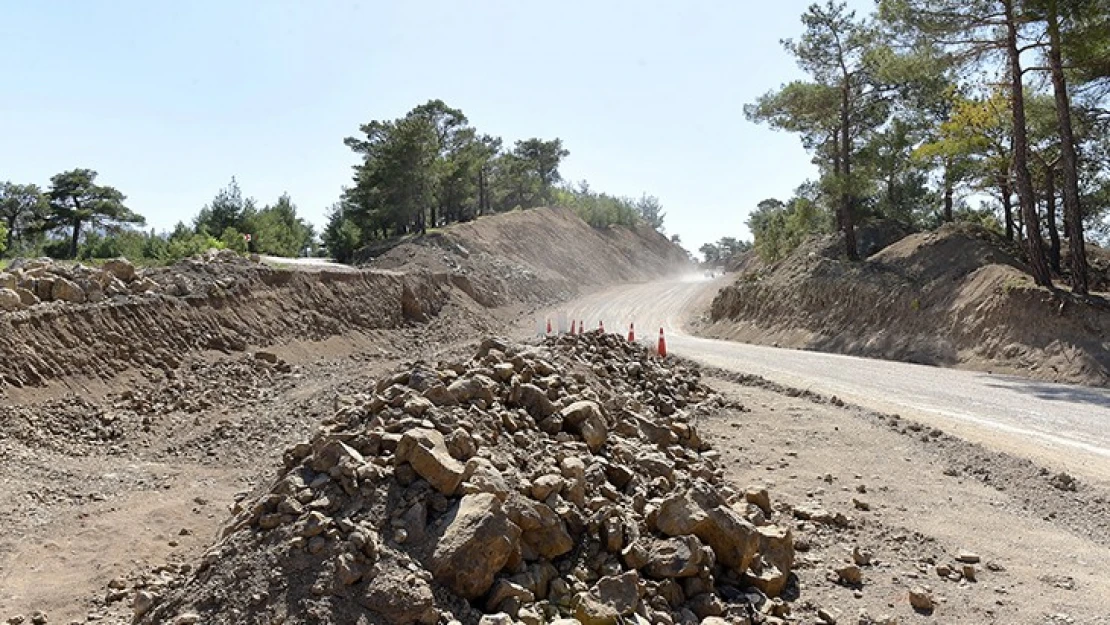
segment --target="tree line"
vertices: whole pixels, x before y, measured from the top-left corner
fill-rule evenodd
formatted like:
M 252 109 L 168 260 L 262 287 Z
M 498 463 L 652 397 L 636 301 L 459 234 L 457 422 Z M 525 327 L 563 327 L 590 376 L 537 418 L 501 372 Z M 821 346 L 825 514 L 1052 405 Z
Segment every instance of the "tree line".
M 802 16 L 802 35 L 782 42 L 809 77 L 782 86 L 745 107 L 747 119 L 799 135 L 818 168 L 818 179 L 804 182 L 789 200 L 765 199 L 748 218 L 758 252 L 766 259 L 781 258 L 811 232 L 840 232 L 848 260 L 858 259 L 855 225 L 873 218 L 895 219 L 916 230 L 958 220 L 979 222 L 1021 243 L 1036 284 L 1051 287 L 1054 276 L 1066 280 L 1077 294 L 1089 291 L 1085 242 L 1091 235 L 1106 237 L 1110 207 L 1110 0 L 880 0 L 874 14 L 861 18 L 840 3 L 831 0 L 810 6 Z
M 45 190 L 34 184 L 0 183 L 0 256 L 48 256 L 61 259 L 86 260 L 124 256 L 134 261 L 159 264 L 170 263 L 214 248 L 294 257 L 315 249 L 316 236 L 312 226 L 302 219 L 288 194 L 284 194 L 272 204 L 260 207 L 253 198 L 244 198 L 235 179 L 202 208 L 190 223 L 180 222 L 168 233 L 141 229 L 146 219 L 126 205 L 126 196 L 114 187 L 98 183 L 98 172 L 90 169 L 76 169 L 54 175 Z
M 664 213 L 658 199 L 647 195 L 634 199 L 596 192 L 585 182 L 566 184 L 558 168 L 569 154 L 561 139 L 529 138 L 507 146 L 501 138 L 478 132 L 462 111 L 439 100 L 431 100 L 410 110 L 405 116 L 392 120 L 374 120 L 361 126 L 359 134 L 343 141 L 359 157 L 351 183 L 329 213 L 322 239 L 331 254 L 341 260 L 349 260 L 356 250 L 371 243 L 400 236 L 423 233 L 453 223 L 470 221 L 484 215 L 551 205 L 571 207 L 592 227 L 646 223 L 662 232 Z
M 414 234 L 494 213 L 551 205 L 570 207 L 593 227 L 645 224 L 662 232 L 665 213 L 658 198 L 645 194 L 636 199 L 595 191 L 585 182 L 566 184 L 558 168 L 569 153 L 560 139 L 530 138 L 505 147 L 501 138 L 478 133 L 461 111 L 433 99 L 396 120 L 372 121 L 360 127 L 360 134 L 343 142 L 360 157 L 352 181 L 329 212 L 326 226 L 319 235 L 299 214 L 288 194 L 261 208 L 255 199 L 244 196 L 234 177 L 189 223 L 180 222 L 169 232 L 144 231 L 145 218 L 126 205 L 126 196 L 114 187 L 99 183 L 97 171 L 77 168 L 54 176 L 45 190 L 34 184 L 0 183 L 0 255 L 90 259 L 121 256 L 156 263 L 170 263 L 215 247 L 283 256 L 322 253 L 348 262 L 357 250 L 376 241 Z

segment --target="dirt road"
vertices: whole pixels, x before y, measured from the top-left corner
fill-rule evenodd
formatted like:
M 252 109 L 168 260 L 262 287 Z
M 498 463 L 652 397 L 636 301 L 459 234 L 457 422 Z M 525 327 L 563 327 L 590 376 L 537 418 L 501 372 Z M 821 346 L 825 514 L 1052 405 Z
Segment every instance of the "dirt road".
M 638 339 L 654 341 L 660 327 L 666 330 L 669 351 L 715 367 L 764 377 L 781 384 L 829 395 L 875 410 L 914 419 L 997 450 L 1018 455 L 1105 485 L 1110 484 L 1110 431 L 1104 425 L 1110 422 L 1110 390 L 1046 383 L 1007 376 L 829 354 L 751 345 L 691 336 L 686 329 L 690 317 L 704 307 L 725 278 L 713 280 L 690 276 L 663 281 L 623 286 L 595 293 L 560 308 L 593 329 L 602 321 L 609 331 L 627 332 L 630 322 L 636 322 Z

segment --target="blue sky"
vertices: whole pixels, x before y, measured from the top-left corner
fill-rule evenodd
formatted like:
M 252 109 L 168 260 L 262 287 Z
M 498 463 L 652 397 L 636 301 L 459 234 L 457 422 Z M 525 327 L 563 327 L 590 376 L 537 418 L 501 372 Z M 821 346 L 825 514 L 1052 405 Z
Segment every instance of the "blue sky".
M 660 197 L 667 212 L 666 228 L 691 249 L 722 236 L 748 236 L 744 221 L 759 199 L 785 196 L 813 170 L 796 137 L 751 124 L 743 118 L 742 105 L 800 74 L 777 40 L 799 34 L 802 0 L 693 2 L 357 1 L 159 2 L 119 0 L 93 2 L 0 0 L 0 71 L 7 82 L 0 103 L 0 180 L 47 184 L 51 174 L 87 166 L 128 196 L 128 204 L 159 230 L 191 217 L 234 175 L 245 193 L 266 204 L 287 191 L 307 218 L 318 225 L 348 179 L 355 157 L 341 142 L 368 120 L 397 117 L 428 99 L 439 98 L 464 111 L 478 129 L 507 140 L 560 137 L 571 153 L 561 171 L 567 180 L 587 179 L 595 190 L 633 196 L 646 192 Z M 869 2 L 851 2 L 865 13 Z

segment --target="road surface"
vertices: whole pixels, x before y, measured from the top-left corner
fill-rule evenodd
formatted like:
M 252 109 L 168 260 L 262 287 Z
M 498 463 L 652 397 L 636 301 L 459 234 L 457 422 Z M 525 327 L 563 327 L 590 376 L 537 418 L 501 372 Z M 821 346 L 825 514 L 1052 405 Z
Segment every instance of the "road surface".
M 645 284 L 625 285 L 586 296 L 558 309 L 593 330 L 602 320 L 608 331 L 626 333 L 633 322 L 637 325 L 637 339 L 655 341 L 660 327 L 665 329 L 669 351 L 714 367 L 758 375 L 781 384 L 832 395 L 861 406 L 914 419 L 998 450 L 1021 455 L 1059 469 L 1110 485 L 1110 390 L 1035 381 L 1016 377 L 822 353 L 760 346 L 690 336 L 684 329 L 686 317 L 705 305 L 722 282 L 692 276 Z

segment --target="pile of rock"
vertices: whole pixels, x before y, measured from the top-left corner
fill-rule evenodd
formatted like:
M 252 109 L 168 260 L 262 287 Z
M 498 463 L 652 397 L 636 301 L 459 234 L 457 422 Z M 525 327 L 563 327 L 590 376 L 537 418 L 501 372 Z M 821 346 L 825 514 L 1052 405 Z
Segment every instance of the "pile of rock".
M 719 456 L 699 439 L 695 419 L 722 403 L 700 383 L 697 371 L 651 357 L 644 349 L 615 337 L 593 333 L 526 348 L 488 339 L 470 362 L 432 367 L 420 362 L 380 381 L 365 395 L 348 397 L 312 440 L 286 450 L 284 469 L 266 492 L 237 504 L 221 538 L 187 575 L 155 592 L 145 590 L 136 606 L 140 622 L 515 623 L 772 623 L 790 609 L 779 596 L 790 581 L 794 552 L 790 530 L 767 524 L 770 502 L 766 491 L 739 492 L 723 484 Z
M 48 258 L 34 259 L 17 259 L 5 271 L 0 273 L 0 311 L 11 311 L 23 309 L 44 302 L 61 302 L 78 303 L 95 302 L 115 296 L 132 295 L 161 291 L 159 284 L 142 276 L 130 262 L 124 259 L 110 260 L 97 267 L 75 264 L 60 263 Z

